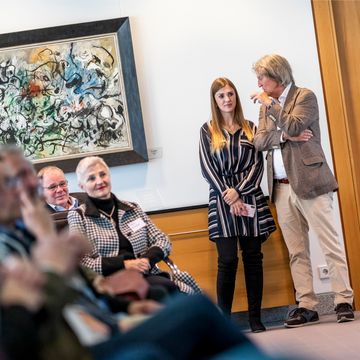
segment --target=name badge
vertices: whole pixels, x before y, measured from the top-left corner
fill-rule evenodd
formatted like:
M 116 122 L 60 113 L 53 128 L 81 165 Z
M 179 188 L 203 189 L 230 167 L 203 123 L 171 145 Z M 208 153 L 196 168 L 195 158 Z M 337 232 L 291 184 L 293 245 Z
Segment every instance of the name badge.
M 135 232 L 142 228 L 146 226 L 145 222 L 140 218 L 137 219 L 129 223 L 128 225 L 132 231 L 133 232 Z

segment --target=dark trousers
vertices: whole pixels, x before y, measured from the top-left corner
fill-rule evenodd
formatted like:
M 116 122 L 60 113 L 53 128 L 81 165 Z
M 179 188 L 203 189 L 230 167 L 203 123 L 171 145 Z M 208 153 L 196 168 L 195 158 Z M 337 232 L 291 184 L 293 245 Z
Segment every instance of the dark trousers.
M 121 356 L 126 354 L 128 348 L 133 352 L 135 348 L 141 350 L 135 359 L 174 359 L 178 360 L 189 359 L 204 359 L 240 345 L 251 346 L 256 353 L 258 351 L 233 323 L 225 317 L 221 313 L 206 297 L 201 295 L 185 296 L 180 295 L 176 298 L 171 300 L 164 309 L 148 320 L 126 333 L 117 335 L 107 342 L 90 348 L 94 359 L 111 360 L 126 358 Z
M 162 287 L 170 294 L 175 294 L 180 292 L 178 287 L 177 286 L 173 281 L 166 277 L 161 275 L 156 275 L 150 274 L 145 276 L 145 278 L 149 284 L 153 287 L 155 286 L 157 287 L 161 286 Z
M 233 301 L 238 263 L 238 249 L 240 248 L 242 252 L 242 258 L 244 269 L 245 280 L 248 302 L 249 319 L 260 319 L 263 285 L 263 268 L 262 263 L 263 255 L 261 251 L 261 244 L 264 237 L 231 237 L 229 238 L 220 238 L 216 239 L 216 243 L 218 254 L 217 294 L 218 304 L 225 314 L 230 315 Z

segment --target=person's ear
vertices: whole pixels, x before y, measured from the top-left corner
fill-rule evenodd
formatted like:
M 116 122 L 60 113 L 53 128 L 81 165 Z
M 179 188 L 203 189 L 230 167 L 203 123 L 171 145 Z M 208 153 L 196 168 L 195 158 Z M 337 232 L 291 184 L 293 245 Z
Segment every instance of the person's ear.
M 84 185 L 80 182 L 78 182 L 78 185 L 80 189 L 84 191 Z

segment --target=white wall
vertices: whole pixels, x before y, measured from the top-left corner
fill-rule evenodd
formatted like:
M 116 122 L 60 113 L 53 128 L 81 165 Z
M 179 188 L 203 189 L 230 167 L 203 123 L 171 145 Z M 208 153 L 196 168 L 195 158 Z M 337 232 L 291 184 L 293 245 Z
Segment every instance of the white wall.
M 238 88 L 245 115 L 249 119 L 257 122 L 258 106 L 251 103 L 249 99 L 250 94 L 257 90 L 255 75 L 251 72 L 251 66 L 258 58 L 267 53 L 279 53 L 287 57 L 292 66 L 297 85 L 311 88 L 318 95 L 324 149 L 331 163 L 331 156 L 310 0 L 230 0 L 223 2 L 212 0 L 70 0 L 55 1 L 19 0 L 3 4 L 0 25 L 1 33 L 127 16 L 131 19 L 133 43 L 148 148 L 160 148 L 163 156 L 144 164 L 137 164 L 112 168 L 113 191 L 122 198 L 139 202 L 145 210 L 173 208 L 207 203 L 207 185 L 201 176 L 198 160 L 198 146 L 199 128 L 209 117 L 209 90 L 212 80 L 219 76 L 230 77 Z M 317 293 L 331 290 L 328 281 L 317 279 L 317 266 L 325 263 L 316 241 L 312 237 L 312 256 L 315 275 L 315 286 Z M 72 190 L 77 191 L 75 174 L 68 174 Z M 338 227 L 341 233 L 340 220 L 336 219 Z M 338 207 L 336 202 L 336 212 L 338 216 Z

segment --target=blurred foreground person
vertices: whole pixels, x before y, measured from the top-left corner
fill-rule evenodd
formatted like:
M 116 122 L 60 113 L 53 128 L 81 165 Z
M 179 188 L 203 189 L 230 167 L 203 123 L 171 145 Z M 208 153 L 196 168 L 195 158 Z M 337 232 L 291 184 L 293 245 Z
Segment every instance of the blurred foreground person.
M 188 359 L 211 358 L 224 352 L 236 350 L 238 355 L 244 351 L 265 358 L 231 322 L 223 317 L 216 307 L 205 296 L 180 297 L 170 302 L 161 310 L 161 306 L 153 302 L 142 303 L 138 302 L 124 304 L 120 299 L 113 299 L 105 294 L 101 298 L 78 272 L 78 261 L 89 251 L 87 239 L 75 234 L 57 233 L 38 193 L 34 190 L 36 182 L 32 182 L 32 176 L 22 177 L 0 157 L 0 223 L 8 230 L 21 215 L 28 229 L 36 236 L 28 255 L 21 258 L 8 254 L 0 263 L 0 311 L 1 349 L 3 349 L 8 360 L 29 358 L 45 360 L 54 359 L 80 360 L 85 359 L 126 359 L 127 355 L 137 352 L 137 359 Z M 142 315 L 138 321 L 130 316 L 130 327 L 126 316 L 118 315 L 113 311 L 113 310 Z M 142 316 L 153 313 L 153 317 Z

